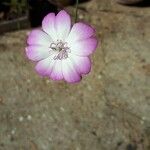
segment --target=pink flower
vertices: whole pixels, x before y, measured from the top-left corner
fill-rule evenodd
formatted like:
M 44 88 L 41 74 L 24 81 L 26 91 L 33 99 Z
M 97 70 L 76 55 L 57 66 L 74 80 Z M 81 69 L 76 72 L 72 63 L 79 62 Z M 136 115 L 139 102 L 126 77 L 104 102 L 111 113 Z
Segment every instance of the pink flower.
M 63 10 L 56 15 L 56 17 L 54 13 L 49 13 L 43 20 L 42 25 L 42 29 L 36 29 L 31 32 L 28 37 L 27 42 L 28 46 L 26 48 L 26 54 L 29 59 L 37 62 L 35 68 L 38 73 L 42 76 L 47 76 L 54 80 L 61 80 L 63 79 L 70 83 L 80 82 L 82 76 L 89 73 L 91 69 L 91 62 L 89 56 L 91 54 L 94 52 L 97 46 L 97 40 L 94 36 L 95 30 L 90 26 L 80 22 L 74 24 L 71 29 L 71 19 L 68 13 Z

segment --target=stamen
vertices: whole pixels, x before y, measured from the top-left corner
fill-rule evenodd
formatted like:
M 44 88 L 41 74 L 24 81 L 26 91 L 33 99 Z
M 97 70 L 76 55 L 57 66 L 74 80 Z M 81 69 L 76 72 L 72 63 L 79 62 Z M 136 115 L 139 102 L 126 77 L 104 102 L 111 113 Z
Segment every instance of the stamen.
M 51 43 L 50 47 L 52 50 L 56 50 L 56 44 L 55 43 Z
M 54 56 L 54 60 L 60 59 L 58 60 L 60 60 L 68 58 L 68 53 L 72 52 L 71 51 L 69 47 L 68 47 L 66 42 L 62 43 L 64 42 L 60 41 L 57 40 L 57 43 L 51 43 L 50 47 L 51 49 L 51 51 L 55 51 L 59 53 L 58 54 Z

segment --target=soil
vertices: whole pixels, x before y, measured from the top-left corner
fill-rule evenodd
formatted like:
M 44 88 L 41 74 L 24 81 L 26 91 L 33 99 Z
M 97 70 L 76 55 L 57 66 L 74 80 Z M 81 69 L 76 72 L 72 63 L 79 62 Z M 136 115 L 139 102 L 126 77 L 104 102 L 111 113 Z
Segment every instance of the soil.
M 93 0 L 87 3 L 80 4 L 79 19 L 87 22 L 96 28 L 99 45 L 96 51 L 92 56 L 92 70 L 89 75 L 85 76 L 81 82 L 77 84 L 68 84 L 62 81 L 60 82 L 53 81 L 47 78 L 42 78 L 37 75 L 34 70 L 34 64 L 26 59 L 25 52 L 26 40 L 29 29 L 15 32 L 7 33 L 0 36 L 0 150 L 150 150 L 150 59 L 150 55 L 149 51 L 150 47 L 150 13 L 149 8 L 140 8 L 123 6 L 118 4 L 113 0 Z M 74 7 L 68 7 L 67 10 L 72 14 L 74 11 Z

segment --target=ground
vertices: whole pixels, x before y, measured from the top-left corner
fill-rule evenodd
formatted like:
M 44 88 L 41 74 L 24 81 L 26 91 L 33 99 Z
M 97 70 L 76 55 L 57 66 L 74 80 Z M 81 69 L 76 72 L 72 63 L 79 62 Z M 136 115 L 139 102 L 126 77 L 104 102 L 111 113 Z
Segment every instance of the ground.
M 34 64 L 26 59 L 24 51 L 28 30 L 7 33 L 0 36 L 0 150 L 149 150 L 150 148 L 150 66 L 150 21 L 149 23 L 150 13 L 149 8 L 139 8 L 123 6 L 117 4 L 112 0 L 94 0 L 88 3 L 80 5 L 79 18 L 89 23 L 96 28 L 99 45 L 95 53 L 91 56 L 92 62 L 92 69 L 89 75 L 85 76 L 80 83 L 74 85 L 63 82 L 57 82 L 44 78 L 39 77 L 34 70 Z M 65 8 L 71 13 L 74 8 Z

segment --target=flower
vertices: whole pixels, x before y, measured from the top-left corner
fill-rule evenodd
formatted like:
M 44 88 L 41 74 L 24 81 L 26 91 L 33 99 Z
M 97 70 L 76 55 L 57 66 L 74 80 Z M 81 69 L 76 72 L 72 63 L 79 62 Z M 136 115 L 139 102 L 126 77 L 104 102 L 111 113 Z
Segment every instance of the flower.
M 28 46 L 26 48 L 26 54 L 29 59 L 37 62 L 35 69 L 40 76 L 47 76 L 54 80 L 64 80 L 70 83 L 80 82 L 82 76 L 89 73 L 91 69 L 91 62 L 89 56 L 91 54 L 94 52 L 97 46 L 97 40 L 95 37 L 95 30 L 90 26 L 86 24 L 80 22 L 76 23 L 71 27 L 71 20 L 70 16 L 66 11 L 62 10 L 55 17 L 55 13 L 50 13 L 46 16 L 44 18 L 42 22 L 42 29 L 35 29 L 28 35 L 27 42 Z

